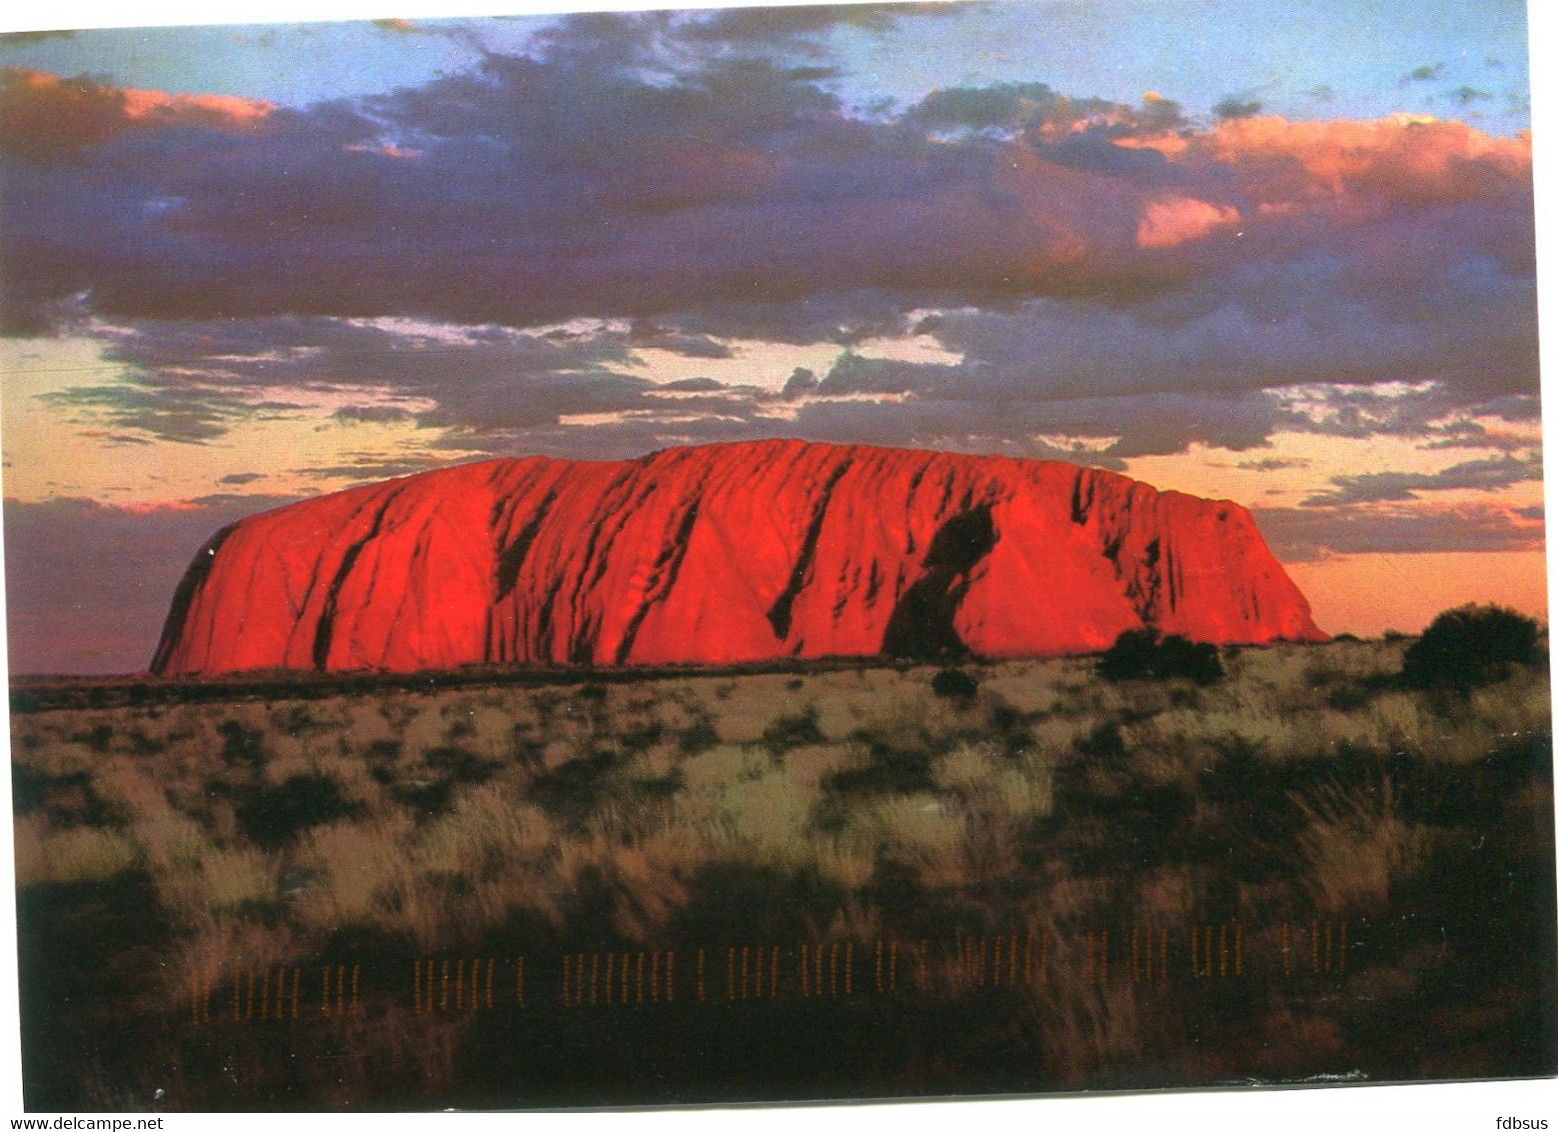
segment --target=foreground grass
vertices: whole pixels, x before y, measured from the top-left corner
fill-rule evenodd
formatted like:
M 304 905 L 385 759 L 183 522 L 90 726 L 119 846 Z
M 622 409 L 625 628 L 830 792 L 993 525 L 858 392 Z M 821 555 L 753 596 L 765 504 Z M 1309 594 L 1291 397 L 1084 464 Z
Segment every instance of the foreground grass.
M 422 690 L 402 683 L 378 691 L 182 701 L 168 688 L 107 708 L 20 697 L 12 731 L 29 1107 L 254 1107 L 628 1102 L 1142 1086 L 1338 1074 L 1384 1079 L 1536 1073 L 1552 1068 L 1550 712 L 1546 673 L 1522 668 L 1465 695 L 1406 689 L 1395 680 L 1404 643 L 1337 642 L 1228 653 L 1224 683 L 1100 682 L 1085 659 L 964 666 L 979 685 L 973 695 L 934 695 L 935 668 L 864 667 Z M 711 963 L 704 1004 L 684 981 L 675 1010 L 558 1011 L 585 956 L 692 957 Z M 267 1029 L 220 1024 L 277 971 L 391 971 L 398 989 L 350 1011 Z M 503 1010 L 425 1010 L 406 973 L 457 956 L 496 956 L 535 971 L 526 1007 Z M 847 947 L 846 975 L 881 989 L 885 959 L 902 942 L 905 995 L 844 1000 L 798 997 L 793 979 L 825 948 Z M 1201 925 L 1216 926 L 1221 976 L 1230 938 L 1250 942 L 1250 977 L 1207 981 L 1142 973 L 1143 939 L 1199 975 Z M 790 998 L 761 1014 L 734 1010 L 737 948 L 743 963 L 782 962 Z

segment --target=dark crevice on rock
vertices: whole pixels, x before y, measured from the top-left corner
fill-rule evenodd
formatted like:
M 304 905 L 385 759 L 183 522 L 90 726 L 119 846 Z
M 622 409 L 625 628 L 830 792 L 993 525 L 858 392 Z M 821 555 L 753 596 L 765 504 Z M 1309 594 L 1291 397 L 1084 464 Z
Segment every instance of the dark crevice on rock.
M 993 548 L 997 540 L 989 503 L 955 515 L 936 532 L 923 563 L 924 575 L 901 597 L 888 623 L 882 646 L 885 654 L 898 657 L 931 657 L 967 654 L 968 648 L 954 629 L 954 618 L 969 586 L 970 572 Z
M 768 611 L 767 618 L 773 629 L 777 640 L 782 641 L 788 637 L 792 621 L 793 603 L 806 583 L 814 558 L 821 531 L 834 489 L 850 465 L 846 459 L 836 466 L 821 489 L 811 513 L 801 547 L 787 583 Z

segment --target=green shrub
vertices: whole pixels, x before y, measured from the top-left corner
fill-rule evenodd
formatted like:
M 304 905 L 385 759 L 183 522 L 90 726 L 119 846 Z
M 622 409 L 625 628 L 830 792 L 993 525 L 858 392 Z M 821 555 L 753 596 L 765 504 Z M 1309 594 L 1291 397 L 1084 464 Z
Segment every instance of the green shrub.
M 1097 667 L 1098 676 L 1110 681 L 1186 678 L 1204 686 L 1222 679 L 1225 674 L 1216 646 L 1203 642 L 1193 642 L 1179 634 L 1160 638 L 1157 629 L 1146 627 L 1122 632 L 1112 647 L 1101 657 Z
M 1510 665 L 1530 664 L 1539 659 L 1542 629 L 1535 619 L 1500 606 L 1471 604 L 1440 613 L 1403 656 L 1402 679 L 1408 686 L 1465 688 L 1498 680 Z

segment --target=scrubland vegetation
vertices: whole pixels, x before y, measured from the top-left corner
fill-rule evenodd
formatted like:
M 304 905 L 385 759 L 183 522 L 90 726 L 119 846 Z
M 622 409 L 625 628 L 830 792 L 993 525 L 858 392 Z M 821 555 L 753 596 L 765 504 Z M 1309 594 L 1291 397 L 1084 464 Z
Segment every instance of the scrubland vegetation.
M 1548 674 L 1534 654 L 1459 683 L 1401 677 L 1408 640 L 1223 651 L 1221 677 L 1098 678 L 1093 658 L 919 667 L 842 667 L 416 689 L 229 691 L 227 698 L 42 709 L 25 688 L 13 697 L 13 766 L 27 1087 L 30 1108 L 427 1107 L 938 1094 L 1288 1080 L 1327 1074 L 1373 1080 L 1539 1073 L 1552 1068 L 1552 814 Z M 422 1007 L 424 961 L 491 957 L 508 981 L 466 1011 Z M 303 970 L 305 1012 L 254 1021 L 255 972 Z M 622 957 L 618 1008 L 577 1008 L 584 955 Z M 796 973 L 839 943 L 851 991 L 812 992 Z M 641 960 L 628 998 L 629 956 L 678 970 L 675 1002 L 644 998 Z M 332 1013 L 318 971 L 362 970 L 362 1000 Z

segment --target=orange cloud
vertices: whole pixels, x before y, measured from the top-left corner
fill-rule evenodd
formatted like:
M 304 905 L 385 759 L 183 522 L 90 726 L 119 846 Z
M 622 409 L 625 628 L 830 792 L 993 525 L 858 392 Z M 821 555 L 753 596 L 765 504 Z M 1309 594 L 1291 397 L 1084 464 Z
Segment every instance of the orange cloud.
M 1268 230 L 1279 223 L 1302 235 L 1314 220 L 1351 228 L 1419 209 L 1512 199 L 1529 191 L 1530 136 L 1493 137 L 1461 122 L 1399 115 L 1379 120 L 1292 121 L 1275 115 L 1227 120 L 1202 131 L 1181 130 L 1110 139 L 1116 147 L 1154 149 L 1182 171 L 1179 191 L 1153 191 L 1100 165 L 1069 167 L 1046 160 L 1041 148 L 1020 140 L 1007 147 L 996 173 L 997 183 L 1021 206 L 1024 237 L 1048 268 L 1095 260 L 1095 266 L 1126 262 L 1127 249 L 1161 251 L 1192 245 L 1234 225 L 1249 223 Z M 1209 185 L 1213 200 L 1193 189 L 1197 183 Z
M 121 89 L 125 117 L 137 125 L 199 125 L 232 130 L 249 128 L 267 119 L 276 107 L 270 102 L 225 95 L 171 95 L 165 92 L 131 89 Z
M 1211 163 L 1235 170 L 1264 206 L 1365 195 L 1410 203 L 1453 203 L 1482 195 L 1493 181 L 1528 177 L 1531 166 L 1530 136 L 1493 137 L 1461 122 L 1400 115 L 1373 121 L 1336 120 L 1294 122 L 1276 115 L 1228 120 L 1205 133 L 1140 139 L 1131 144 L 1155 149 L 1181 164 Z
M 66 158 L 85 147 L 100 145 L 128 129 L 191 126 L 230 131 L 250 130 L 264 123 L 276 108 L 271 102 L 222 95 L 182 94 L 114 87 L 83 76 L 69 79 L 27 68 L 10 67 L 0 70 L 0 149 L 38 160 Z
M 1240 218 L 1238 210 L 1231 207 L 1221 207 L 1202 200 L 1175 196 L 1152 202 L 1145 209 L 1137 229 L 1136 244 L 1143 248 L 1169 248 L 1205 237 L 1220 227 L 1237 223 Z

